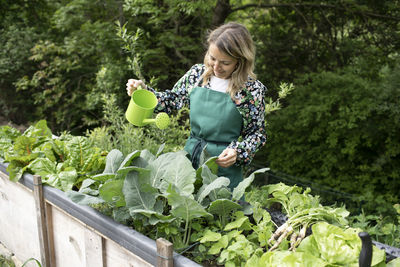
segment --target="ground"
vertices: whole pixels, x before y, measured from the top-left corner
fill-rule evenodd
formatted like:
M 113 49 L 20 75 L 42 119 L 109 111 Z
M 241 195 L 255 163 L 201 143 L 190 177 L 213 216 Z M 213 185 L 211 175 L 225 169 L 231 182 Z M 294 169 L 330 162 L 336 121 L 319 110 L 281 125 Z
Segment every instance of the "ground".
M 25 131 L 28 127 L 27 125 L 18 125 L 13 123 L 4 117 L 5 116 L 0 115 L 0 126 L 7 125 L 8 125 L 19 130 L 20 132 L 21 130 L 21 133 Z

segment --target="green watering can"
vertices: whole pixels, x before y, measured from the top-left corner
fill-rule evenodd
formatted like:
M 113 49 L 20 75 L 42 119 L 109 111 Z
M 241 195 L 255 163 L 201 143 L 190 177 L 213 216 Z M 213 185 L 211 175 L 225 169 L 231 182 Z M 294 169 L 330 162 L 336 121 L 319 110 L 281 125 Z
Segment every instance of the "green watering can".
M 140 87 L 132 93 L 131 99 L 125 114 L 126 117 L 129 122 L 136 126 L 142 126 L 146 125 L 150 123 L 155 123 L 159 129 L 163 129 L 167 128 L 170 122 L 169 116 L 165 113 L 158 113 L 155 119 L 152 118 L 153 112 L 158 102 L 156 96 L 150 91 L 143 89 Z

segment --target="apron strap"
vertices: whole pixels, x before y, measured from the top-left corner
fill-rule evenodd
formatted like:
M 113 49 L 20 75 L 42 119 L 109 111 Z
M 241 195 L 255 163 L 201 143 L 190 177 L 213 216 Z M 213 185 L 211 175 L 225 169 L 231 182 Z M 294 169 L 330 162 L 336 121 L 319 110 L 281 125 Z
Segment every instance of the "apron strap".
M 196 139 L 197 141 L 193 148 L 191 155 L 191 157 L 192 165 L 194 169 L 198 169 L 200 161 L 200 157 L 202 152 L 208 143 L 211 143 L 218 144 L 227 146 L 231 143 L 227 142 L 223 142 L 211 141 L 204 140 L 204 139 L 197 136 L 195 136 L 191 131 L 190 138 Z

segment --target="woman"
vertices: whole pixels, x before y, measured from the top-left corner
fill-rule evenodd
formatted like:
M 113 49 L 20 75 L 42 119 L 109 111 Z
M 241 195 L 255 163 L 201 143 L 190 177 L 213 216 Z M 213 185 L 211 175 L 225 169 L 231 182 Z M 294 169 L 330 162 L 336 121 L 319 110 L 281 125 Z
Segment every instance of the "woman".
M 254 66 L 255 49 L 249 32 L 243 25 L 231 22 L 218 27 L 210 33 L 207 40 L 208 50 L 204 58 L 204 64 L 196 64 L 176 83 L 172 90 L 168 90 L 164 92 L 157 92 L 153 89 L 148 87 L 140 80 L 129 79 L 126 90 L 130 96 L 139 85 L 152 91 L 156 94 L 159 102 L 155 112 L 164 112 L 169 113 L 173 110 L 179 109 L 186 105 L 190 107 L 190 120 L 191 132 L 184 149 L 190 154 L 193 165 L 197 169 L 199 162 L 199 157 L 204 147 L 210 156 L 218 156 L 215 162 L 219 165 L 218 176 L 228 177 L 231 182 L 229 188 L 235 188 L 242 179 L 242 166 L 250 163 L 256 151 L 265 144 L 266 138 L 264 120 L 264 111 L 265 107 L 264 98 L 266 87 L 258 80 L 253 72 Z

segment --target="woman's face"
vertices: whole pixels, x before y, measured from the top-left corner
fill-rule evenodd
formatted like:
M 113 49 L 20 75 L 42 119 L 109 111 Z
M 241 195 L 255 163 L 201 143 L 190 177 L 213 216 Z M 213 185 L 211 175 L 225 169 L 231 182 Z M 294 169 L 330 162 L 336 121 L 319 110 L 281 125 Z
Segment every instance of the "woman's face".
M 211 43 L 208 50 L 209 58 L 209 63 L 213 70 L 215 76 L 222 79 L 229 79 L 232 73 L 235 69 L 238 61 L 234 58 L 219 50 L 217 46 Z

